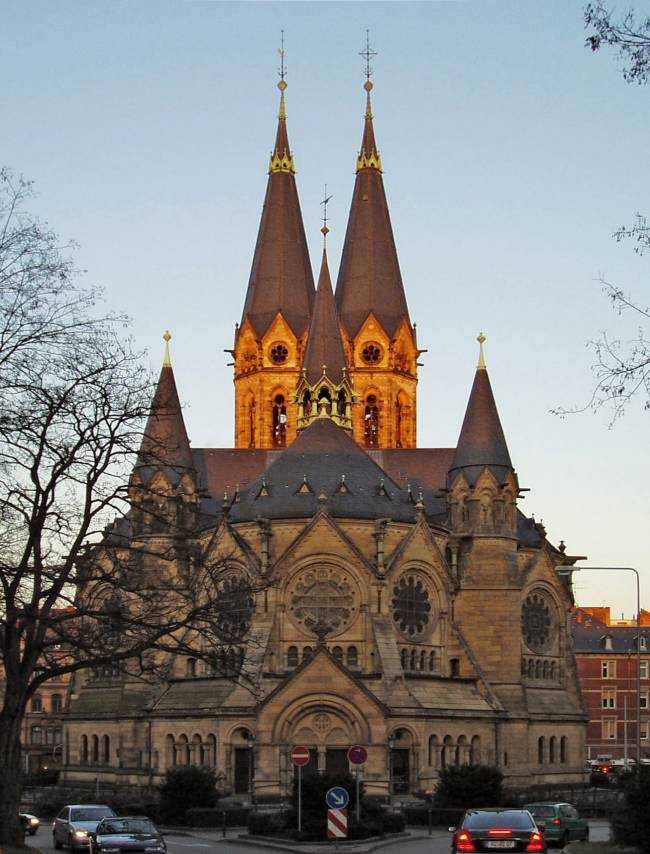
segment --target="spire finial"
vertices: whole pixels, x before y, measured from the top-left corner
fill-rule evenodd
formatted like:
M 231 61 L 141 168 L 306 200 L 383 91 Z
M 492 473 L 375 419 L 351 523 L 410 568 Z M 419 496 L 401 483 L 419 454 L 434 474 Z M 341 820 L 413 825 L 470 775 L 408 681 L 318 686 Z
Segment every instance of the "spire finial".
M 286 110 L 285 106 L 284 93 L 288 85 L 285 79 L 286 75 L 285 60 L 284 35 L 284 30 L 281 30 L 281 46 L 278 51 L 280 56 L 280 67 L 278 70 L 278 74 L 280 79 L 277 85 L 281 93 L 279 115 L 279 119 L 286 119 Z
M 371 80 L 372 72 L 371 60 L 378 54 L 370 47 L 369 30 L 366 28 L 366 44 L 364 50 L 358 53 L 365 61 L 365 72 L 366 80 L 364 84 L 364 88 L 367 94 L 366 118 L 372 119 L 372 111 L 370 94 L 373 88 L 373 84 Z
M 327 183 L 324 186 L 324 197 L 320 204 L 323 206 L 323 225 L 321 229 L 323 236 L 324 243 L 323 244 L 325 250 L 326 244 L 327 235 L 330 230 L 327 225 L 328 220 L 327 215 L 327 205 L 331 199 L 332 195 L 327 196 Z
M 172 337 L 171 333 L 167 329 L 163 335 L 163 339 L 165 343 L 165 349 L 164 353 L 163 366 L 167 367 L 171 367 L 171 361 L 169 343 Z
M 477 366 L 478 369 L 486 369 L 486 365 L 484 352 L 483 345 L 487 339 L 484 333 L 482 331 L 477 337 L 480 349 L 479 354 L 479 358 Z

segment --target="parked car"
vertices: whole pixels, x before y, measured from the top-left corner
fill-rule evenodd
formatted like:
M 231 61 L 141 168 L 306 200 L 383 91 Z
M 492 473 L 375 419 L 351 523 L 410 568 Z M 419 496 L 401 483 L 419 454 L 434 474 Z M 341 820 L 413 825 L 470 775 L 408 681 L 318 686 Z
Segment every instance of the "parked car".
M 65 806 L 53 822 L 53 844 L 56 850 L 66 846 L 72 851 L 79 849 L 88 849 L 98 824 L 103 818 L 116 816 L 114 811 L 108 805 L 80 804 Z
M 30 835 L 35 835 L 39 828 L 40 822 L 36 816 L 25 813 L 20 813 L 19 817 L 24 831 Z
M 540 821 L 545 824 L 545 838 L 548 843 L 555 842 L 562 848 L 570 841 L 575 839 L 587 841 L 589 837 L 589 826 L 587 820 L 580 817 L 578 811 L 571 805 L 567 803 L 537 803 L 524 806 L 532 815 L 536 822 Z
M 138 816 L 130 817 L 104 818 L 97 826 L 93 843 L 93 852 L 105 854 L 116 854 L 127 851 L 141 851 L 166 853 L 167 849 L 164 839 L 153 823 L 146 817 Z
M 547 848 L 543 832 L 544 824 L 536 824 L 530 812 L 525 809 L 493 808 L 467 810 L 458 828 L 449 828 L 452 833 L 452 854 L 473 854 L 477 852 L 507 851 L 516 852 L 535 852 L 546 854 Z

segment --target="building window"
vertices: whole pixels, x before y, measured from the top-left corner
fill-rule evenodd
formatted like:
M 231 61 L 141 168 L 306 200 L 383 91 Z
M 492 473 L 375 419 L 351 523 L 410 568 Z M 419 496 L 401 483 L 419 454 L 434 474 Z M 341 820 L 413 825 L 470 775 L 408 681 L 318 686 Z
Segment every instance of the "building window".
M 187 658 L 186 675 L 189 677 L 196 677 L 196 659 L 192 658 Z
M 51 708 L 53 713 L 60 713 L 62 710 L 62 699 L 60 694 L 53 694 L 51 698 Z
M 343 649 L 339 646 L 335 646 L 332 650 L 332 656 L 337 662 L 342 663 L 343 661 Z
M 607 709 L 616 709 L 616 691 L 611 689 L 607 689 L 602 691 L 601 700 L 602 708 Z
M 107 734 L 102 737 L 102 760 L 104 764 L 110 764 L 110 738 Z
M 285 399 L 284 395 L 278 394 L 274 399 L 272 415 L 272 442 L 275 447 L 286 447 L 287 425 L 287 413 Z
M 541 735 L 538 739 L 538 764 L 544 764 L 545 756 L 545 738 Z
M 452 678 L 456 678 L 460 676 L 460 660 L 457 658 L 451 658 L 450 661 L 450 675 Z
M 347 667 L 354 668 L 358 667 L 358 652 L 356 646 L 350 646 L 347 651 Z
M 645 691 L 640 694 L 639 699 L 640 709 L 649 709 L 648 702 L 649 696 L 649 692 Z
M 41 726 L 32 726 L 31 731 L 31 744 L 36 745 L 42 744 L 43 738 L 43 732 Z
M 376 365 L 381 360 L 382 352 L 381 348 L 376 342 L 369 342 L 364 347 L 362 351 L 362 358 L 365 363 L 371 365 Z
M 43 710 L 42 704 L 42 700 L 40 696 L 37 695 L 32 698 L 31 705 L 31 712 L 42 712 Z
M 81 740 L 81 745 L 80 758 L 82 763 L 87 763 L 89 758 L 88 742 L 88 738 L 86 735 L 82 735 Z
M 640 650 L 646 650 L 647 648 L 647 642 L 646 637 L 647 636 L 643 635 L 639 638 L 639 646 Z
M 640 662 L 640 679 L 647 679 L 648 677 L 649 664 L 648 660 L 644 660 Z
M 296 646 L 292 646 L 288 648 L 287 655 L 287 667 L 291 669 L 298 666 L 298 650 Z
M 401 666 L 403 670 L 406 670 L 408 666 L 408 652 L 404 647 L 401 651 L 400 656 Z
M 428 666 L 429 672 L 435 672 L 436 666 L 436 656 L 435 651 L 430 651 L 428 661 Z
M 364 418 L 364 442 L 366 447 L 377 447 L 379 443 L 379 410 L 376 395 L 370 394 L 366 399 Z
M 307 646 L 303 648 L 302 655 L 303 661 L 307 661 L 311 659 L 313 655 L 313 650 L 311 646 Z
M 567 753 L 567 748 L 568 742 L 566 736 L 562 736 L 560 740 L 560 761 L 562 764 L 566 764 L 568 760 Z
M 648 740 L 648 721 L 642 721 L 640 728 L 640 736 L 641 740 Z
M 602 725 L 603 739 L 613 740 L 617 738 L 616 737 L 617 722 L 615 718 L 607 718 L 603 720 Z
M 616 678 L 616 661 L 612 660 L 605 660 L 601 662 L 602 674 L 602 678 L 608 679 L 611 678 Z
M 270 357 L 272 362 L 277 365 L 284 364 L 287 360 L 289 352 L 287 347 L 282 343 L 275 343 L 270 350 Z
M 556 760 L 556 740 L 555 736 L 551 736 L 549 740 L 549 760 L 550 764 L 554 764 Z

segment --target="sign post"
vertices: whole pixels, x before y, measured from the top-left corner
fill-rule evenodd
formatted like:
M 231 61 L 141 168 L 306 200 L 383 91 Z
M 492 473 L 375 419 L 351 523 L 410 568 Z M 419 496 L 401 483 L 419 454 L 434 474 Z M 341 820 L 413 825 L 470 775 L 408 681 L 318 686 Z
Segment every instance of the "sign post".
M 327 818 L 327 824 L 328 838 L 334 839 L 347 837 L 348 824 L 347 819 L 347 806 L 349 802 L 349 793 L 344 787 L 338 786 L 330 789 L 326 792 Z
M 359 824 L 361 815 L 360 806 L 360 766 L 366 763 L 368 756 L 366 748 L 360 745 L 354 745 L 348 749 L 348 759 L 351 764 L 355 765 L 356 802 L 355 808 L 356 812 L 356 820 Z
M 297 816 L 298 832 L 302 832 L 302 767 L 310 762 L 310 753 L 308 747 L 302 745 L 293 747 L 291 754 L 291 760 L 294 766 L 298 767 L 298 803 Z

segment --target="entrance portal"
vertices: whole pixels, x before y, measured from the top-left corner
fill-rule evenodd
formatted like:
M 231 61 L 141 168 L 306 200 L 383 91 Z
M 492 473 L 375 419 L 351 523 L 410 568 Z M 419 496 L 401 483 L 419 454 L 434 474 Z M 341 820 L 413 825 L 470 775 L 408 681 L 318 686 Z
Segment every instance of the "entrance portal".
M 234 790 L 235 794 L 243 794 L 250 792 L 250 786 L 254 771 L 253 764 L 253 751 L 249 748 L 244 748 L 236 747 L 234 753 L 235 753 L 234 772 Z
M 396 748 L 391 751 L 392 789 L 393 793 L 398 794 L 408 793 L 410 786 L 410 752 L 408 748 Z
M 327 747 L 326 752 L 326 775 L 336 775 L 349 773 L 349 765 L 347 755 L 347 748 L 337 748 Z

